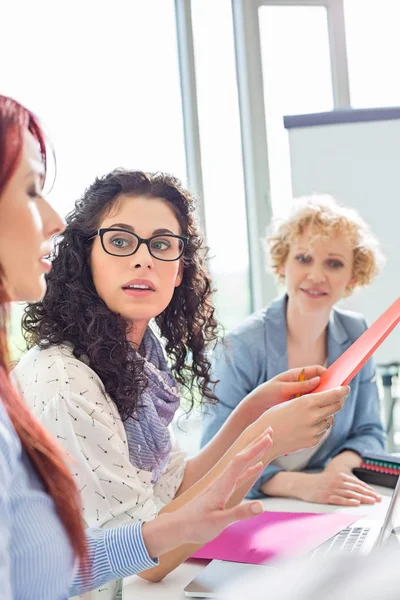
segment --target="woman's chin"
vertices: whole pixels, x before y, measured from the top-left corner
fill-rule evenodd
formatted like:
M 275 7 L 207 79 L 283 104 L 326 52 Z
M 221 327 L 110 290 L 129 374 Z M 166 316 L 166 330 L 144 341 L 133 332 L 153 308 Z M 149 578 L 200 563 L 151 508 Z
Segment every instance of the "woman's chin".
M 125 304 L 119 307 L 108 307 L 112 310 L 118 314 L 119 314 L 125 319 L 134 322 L 136 321 L 139 322 L 147 321 L 148 322 L 161 314 L 165 310 L 166 306 L 159 306 L 151 305 L 149 301 L 147 304 L 141 303 L 143 305 L 138 305 L 138 303 L 134 306 L 128 306 Z
M 158 316 L 159 313 L 155 315 L 153 311 L 125 311 L 119 311 L 120 317 L 121 316 L 128 321 L 140 323 L 138 322 L 148 322 L 152 319 Z
M 39 282 L 28 287 L 22 287 L 15 293 L 13 295 L 12 302 L 24 302 L 33 303 L 38 302 L 42 300 L 45 294 L 46 290 L 46 283 L 44 277 L 39 280 Z

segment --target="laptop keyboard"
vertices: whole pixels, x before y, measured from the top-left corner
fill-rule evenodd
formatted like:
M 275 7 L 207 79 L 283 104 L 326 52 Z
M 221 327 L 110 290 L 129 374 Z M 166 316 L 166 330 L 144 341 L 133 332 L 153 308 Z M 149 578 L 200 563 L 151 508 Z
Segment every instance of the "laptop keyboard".
M 360 551 L 367 537 L 370 528 L 366 527 L 349 527 L 344 529 L 335 536 L 322 544 L 312 552 L 312 556 L 318 555 L 320 556 L 324 556 L 332 552 L 337 554 L 342 552 L 347 553 L 356 552 Z

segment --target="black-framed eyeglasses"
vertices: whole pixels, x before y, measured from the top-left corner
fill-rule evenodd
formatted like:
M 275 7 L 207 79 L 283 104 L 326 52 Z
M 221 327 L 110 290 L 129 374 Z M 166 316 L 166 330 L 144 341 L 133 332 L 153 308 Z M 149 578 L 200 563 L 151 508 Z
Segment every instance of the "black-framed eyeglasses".
M 140 237 L 131 231 L 115 228 L 101 228 L 92 236 L 88 239 L 92 239 L 99 235 L 103 249 L 108 254 L 121 257 L 134 255 L 142 244 L 146 245 L 151 256 L 158 260 L 165 261 L 176 261 L 182 256 L 188 241 L 187 237 L 167 233 L 163 234 L 158 234 L 146 239 Z

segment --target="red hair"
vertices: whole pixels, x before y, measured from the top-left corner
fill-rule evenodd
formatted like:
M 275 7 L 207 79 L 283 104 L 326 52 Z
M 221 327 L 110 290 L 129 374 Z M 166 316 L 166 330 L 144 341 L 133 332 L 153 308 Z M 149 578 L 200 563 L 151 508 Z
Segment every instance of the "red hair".
M 83 565 L 87 565 L 87 546 L 85 533 L 80 511 L 80 497 L 73 478 L 64 461 L 62 451 L 47 432 L 33 416 L 11 383 L 9 376 L 10 360 L 7 341 L 8 299 L 4 283 L 4 274 L 0 263 L 0 400 L 2 401 L 24 449 L 27 453 L 41 478 L 48 493 L 53 499 L 60 519 L 66 531 L 75 554 Z M 38 143 L 45 168 L 46 166 L 46 147 L 44 134 L 35 116 L 17 102 L 0 94 L 0 202 L 1 195 L 17 168 L 21 158 L 25 131 L 29 131 Z

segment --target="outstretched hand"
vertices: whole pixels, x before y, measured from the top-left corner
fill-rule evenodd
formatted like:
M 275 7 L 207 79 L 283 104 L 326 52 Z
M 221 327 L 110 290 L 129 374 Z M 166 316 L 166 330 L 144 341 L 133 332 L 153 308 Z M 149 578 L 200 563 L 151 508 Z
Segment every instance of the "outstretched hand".
M 249 424 L 262 415 L 267 410 L 276 405 L 287 401 L 299 395 L 301 396 L 310 393 L 319 385 L 321 376 L 326 369 L 318 365 L 308 366 L 310 367 L 291 369 L 283 373 L 260 385 L 247 395 L 243 402 L 246 418 Z M 304 381 L 299 381 L 299 375 L 304 370 Z
M 233 522 L 250 518 L 263 512 L 263 504 L 259 501 L 248 502 L 234 506 L 230 506 L 230 500 L 235 491 L 243 487 L 248 490 L 252 487 L 264 468 L 261 459 L 272 446 L 272 429 L 268 428 L 234 457 L 216 478 L 191 500 L 173 512 L 165 512 L 156 519 L 143 525 L 143 537 L 149 553 L 153 557 L 161 555 L 184 544 L 193 544 L 202 545 L 214 538 Z
M 259 501 L 243 503 L 229 508 L 229 500 L 235 491 L 245 485 L 249 491 L 264 469 L 261 459 L 272 446 L 272 428 L 267 430 L 234 457 L 218 477 L 213 481 L 196 497 L 176 512 L 182 527 L 186 522 L 186 541 L 192 543 L 205 543 L 215 537 L 230 524 L 236 521 L 250 518 L 263 512 L 263 505 Z

